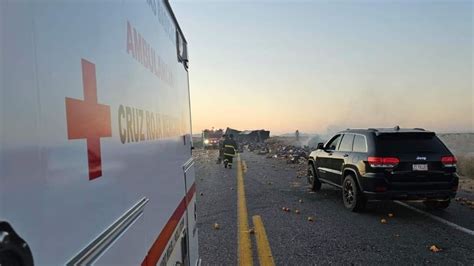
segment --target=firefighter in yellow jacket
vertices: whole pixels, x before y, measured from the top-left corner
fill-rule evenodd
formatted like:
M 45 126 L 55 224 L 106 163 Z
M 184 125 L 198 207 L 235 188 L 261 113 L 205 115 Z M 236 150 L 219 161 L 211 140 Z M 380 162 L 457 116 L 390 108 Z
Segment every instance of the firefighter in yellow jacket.
M 224 154 L 224 142 L 226 138 L 226 137 L 225 133 L 224 136 L 223 134 L 219 140 L 218 149 L 219 147 L 219 152 L 217 162 L 217 164 L 221 164 L 223 160 Z
M 237 144 L 233 138 L 233 134 L 231 134 L 225 137 L 227 138 L 225 139 L 223 144 L 224 152 L 224 167 L 227 168 L 227 167 L 232 168 L 233 159 L 238 149 Z

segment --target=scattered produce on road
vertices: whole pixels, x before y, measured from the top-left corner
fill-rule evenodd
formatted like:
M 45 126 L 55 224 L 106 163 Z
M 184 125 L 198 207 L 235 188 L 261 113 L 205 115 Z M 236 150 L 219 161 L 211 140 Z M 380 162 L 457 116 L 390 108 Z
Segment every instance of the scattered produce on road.
M 436 253 L 441 251 L 443 250 L 435 245 L 433 245 L 430 247 L 430 251 L 433 251 L 431 252 Z

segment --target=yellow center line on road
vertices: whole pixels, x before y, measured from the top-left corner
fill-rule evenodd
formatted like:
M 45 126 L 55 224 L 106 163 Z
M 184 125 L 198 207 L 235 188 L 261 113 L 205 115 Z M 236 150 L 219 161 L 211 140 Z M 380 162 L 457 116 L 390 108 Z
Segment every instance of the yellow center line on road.
M 241 160 L 242 164 L 243 173 L 246 173 L 247 172 L 247 168 L 246 161 L 245 160 Z
M 253 215 L 253 224 L 254 226 L 256 239 L 258 255 L 260 264 L 260 266 L 273 266 L 275 265 L 271 251 L 271 250 L 262 219 L 259 215 L 255 215 L 254 217 Z
M 249 231 L 248 219 L 248 215 L 246 203 L 244 182 L 242 164 L 240 157 L 240 154 L 237 155 L 237 174 L 238 196 L 238 265 L 253 266 L 253 257 L 252 252 L 251 241 Z

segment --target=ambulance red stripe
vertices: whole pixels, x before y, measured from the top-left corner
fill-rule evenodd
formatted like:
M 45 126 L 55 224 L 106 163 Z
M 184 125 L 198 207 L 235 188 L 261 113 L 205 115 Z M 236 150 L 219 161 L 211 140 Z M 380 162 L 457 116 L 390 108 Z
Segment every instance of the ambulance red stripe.
M 194 182 L 186 196 L 182 200 L 162 230 L 150 249 L 147 255 L 142 262 L 141 266 L 156 265 L 159 259 L 163 253 L 179 222 L 183 215 L 186 210 L 187 206 L 190 202 L 195 193 L 196 188 Z

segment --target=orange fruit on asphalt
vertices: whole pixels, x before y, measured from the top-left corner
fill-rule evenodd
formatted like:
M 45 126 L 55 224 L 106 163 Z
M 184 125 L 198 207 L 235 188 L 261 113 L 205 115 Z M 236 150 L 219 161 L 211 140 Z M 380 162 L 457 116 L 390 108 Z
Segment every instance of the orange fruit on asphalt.
M 430 247 L 430 251 L 432 251 L 434 253 L 441 252 L 439 251 L 443 250 L 435 245 L 433 245 Z

